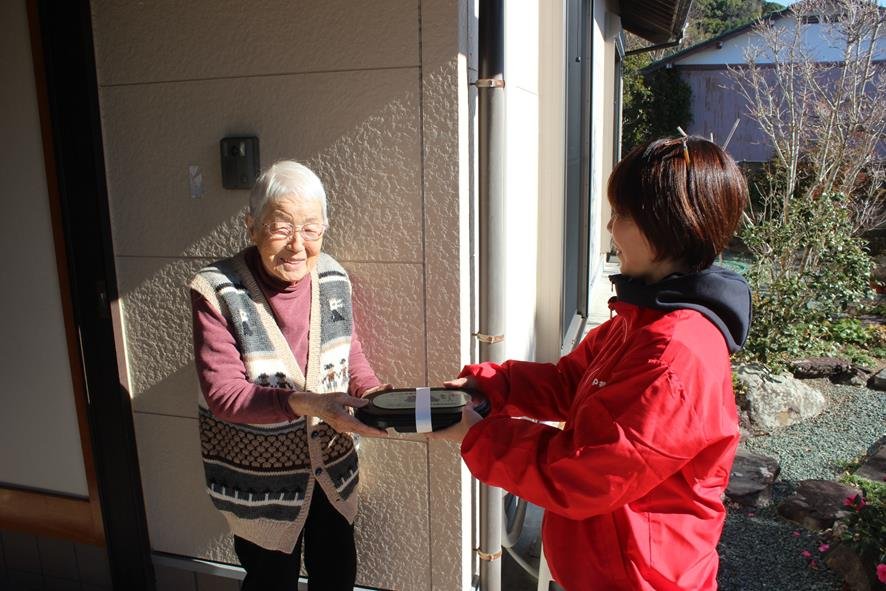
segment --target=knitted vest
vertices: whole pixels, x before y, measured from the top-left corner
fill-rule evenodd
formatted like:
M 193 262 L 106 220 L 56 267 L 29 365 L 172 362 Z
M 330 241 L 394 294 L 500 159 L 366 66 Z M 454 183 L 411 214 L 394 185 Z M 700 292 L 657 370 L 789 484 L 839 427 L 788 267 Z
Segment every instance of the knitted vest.
M 300 417 L 292 422 L 258 425 L 228 423 L 214 416 L 201 393 L 199 399 L 199 425 L 202 455 L 208 492 L 214 505 L 222 512 L 234 534 L 270 550 L 292 552 L 306 518 L 315 484 L 319 484 L 332 504 L 351 523 L 357 512 L 357 458 L 352 438 L 335 430 L 315 417 Z M 311 275 L 312 288 L 307 377 L 301 371 L 242 253 L 214 263 L 198 271 L 190 285 L 226 318 L 237 343 L 250 382 L 266 386 L 322 393 L 347 390 L 349 379 L 348 365 L 352 325 L 351 287 L 346 273 L 332 257 L 322 253 Z

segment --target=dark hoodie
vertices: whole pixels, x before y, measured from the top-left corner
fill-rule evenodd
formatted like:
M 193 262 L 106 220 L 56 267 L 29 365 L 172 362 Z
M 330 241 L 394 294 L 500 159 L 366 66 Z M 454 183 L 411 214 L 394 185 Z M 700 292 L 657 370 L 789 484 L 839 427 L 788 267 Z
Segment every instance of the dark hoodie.
M 647 284 L 640 280 L 619 274 L 611 276 L 610 280 L 615 287 L 618 300 L 641 307 L 667 311 L 690 309 L 699 312 L 715 325 L 724 336 L 730 353 L 738 351 L 746 341 L 751 321 L 751 297 L 749 287 L 743 277 L 725 268 L 714 265 L 699 272 L 686 274 L 673 274 L 654 284 Z

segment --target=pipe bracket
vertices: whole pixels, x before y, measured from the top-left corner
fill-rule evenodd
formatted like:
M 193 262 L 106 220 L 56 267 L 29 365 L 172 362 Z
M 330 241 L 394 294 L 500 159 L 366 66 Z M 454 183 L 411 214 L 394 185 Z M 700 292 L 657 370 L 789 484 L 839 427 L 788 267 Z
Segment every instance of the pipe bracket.
M 505 82 L 503 79 L 495 78 L 484 78 L 482 79 L 477 79 L 473 84 L 478 88 L 505 88 Z
M 477 338 L 477 340 L 483 343 L 490 344 L 496 344 L 504 341 L 504 335 L 489 335 L 481 333 L 472 333 L 473 337 Z
M 483 551 L 478 548 L 474 548 L 474 550 L 477 554 L 479 559 L 482 560 L 491 562 L 500 559 L 504 551 L 500 550 L 498 552 L 492 553 L 488 553 Z

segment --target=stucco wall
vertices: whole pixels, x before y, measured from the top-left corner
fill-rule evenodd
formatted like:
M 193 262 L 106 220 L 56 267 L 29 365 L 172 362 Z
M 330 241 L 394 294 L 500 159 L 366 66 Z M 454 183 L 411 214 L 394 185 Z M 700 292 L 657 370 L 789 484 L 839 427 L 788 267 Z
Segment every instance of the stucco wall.
M 402 387 L 436 383 L 453 375 L 467 359 L 465 274 L 467 201 L 467 38 L 471 18 L 465 0 L 418 2 L 407 0 L 295 2 L 120 2 L 96 0 L 92 10 L 114 244 L 122 304 L 128 371 L 151 540 L 154 550 L 227 562 L 236 561 L 222 519 L 212 508 L 203 490 L 196 423 L 197 384 L 192 360 L 187 279 L 200 265 L 243 248 L 242 215 L 248 192 L 222 189 L 217 142 L 226 135 L 259 135 L 263 166 L 283 157 L 305 161 L 323 180 L 329 193 L 331 226 L 324 248 L 343 263 L 354 281 L 356 316 L 368 358 L 381 378 Z M 358 518 L 359 584 L 395 589 L 457 589 L 468 581 L 470 519 L 465 504 L 469 482 L 453 445 L 402 439 L 383 441 L 362 440 L 361 514 Z M 204 185 L 201 197 L 189 192 L 189 167 L 198 167 Z

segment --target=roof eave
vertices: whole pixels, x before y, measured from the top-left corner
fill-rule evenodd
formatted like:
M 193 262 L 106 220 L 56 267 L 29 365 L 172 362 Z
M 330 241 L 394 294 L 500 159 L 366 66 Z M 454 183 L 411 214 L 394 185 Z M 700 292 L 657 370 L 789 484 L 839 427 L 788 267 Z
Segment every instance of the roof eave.
M 723 42 L 729 39 L 745 33 L 762 21 L 775 20 L 782 18 L 793 11 L 789 6 L 783 9 L 769 13 L 752 22 L 733 28 L 711 38 L 697 43 L 671 55 L 654 62 L 643 69 L 641 73 L 645 74 L 668 66 L 674 62 L 688 55 L 712 45 Z
M 622 25 L 624 29 L 655 44 L 674 42 L 681 40 L 688 15 L 691 0 L 637 0 L 620 3 Z

